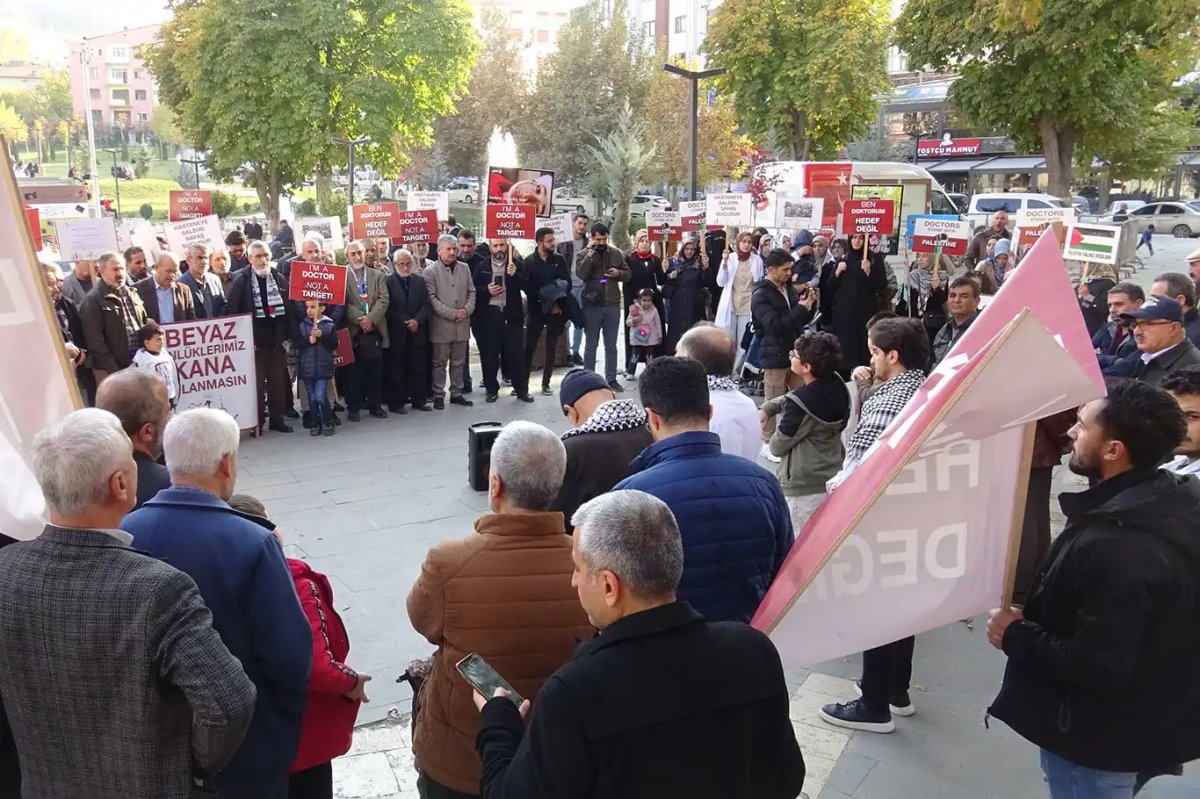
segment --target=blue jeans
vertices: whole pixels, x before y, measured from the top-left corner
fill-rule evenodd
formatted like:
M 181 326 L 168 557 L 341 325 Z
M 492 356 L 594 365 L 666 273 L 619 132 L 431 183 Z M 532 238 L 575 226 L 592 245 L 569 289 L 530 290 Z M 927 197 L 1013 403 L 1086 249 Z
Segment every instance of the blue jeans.
M 1132 799 L 1137 775 L 1133 772 L 1113 772 L 1083 767 L 1042 748 L 1041 753 L 1041 764 L 1049 790 L 1050 799 Z
M 328 388 L 329 380 L 326 378 L 304 379 L 305 388 L 308 396 L 313 425 L 332 425 L 332 411 L 328 396 Z

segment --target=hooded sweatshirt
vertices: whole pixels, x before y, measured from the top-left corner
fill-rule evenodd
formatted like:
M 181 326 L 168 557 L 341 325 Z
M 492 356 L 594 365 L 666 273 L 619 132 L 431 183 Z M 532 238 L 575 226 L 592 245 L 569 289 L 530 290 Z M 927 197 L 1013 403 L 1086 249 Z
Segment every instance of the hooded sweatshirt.
M 780 414 L 780 419 L 768 445 L 771 453 L 781 459 L 777 467 L 777 474 L 785 496 L 800 496 L 825 493 L 827 481 L 840 471 L 845 453 L 841 435 L 848 422 L 850 410 L 850 398 L 846 385 L 834 375 L 800 387 L 783 396 L 764 403 L 762 408 L 769 415 Z

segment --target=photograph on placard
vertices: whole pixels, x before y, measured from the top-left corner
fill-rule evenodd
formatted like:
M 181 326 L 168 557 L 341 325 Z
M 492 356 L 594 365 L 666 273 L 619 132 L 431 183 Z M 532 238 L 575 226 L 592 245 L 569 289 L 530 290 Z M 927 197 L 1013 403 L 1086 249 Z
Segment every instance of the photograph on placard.
M 554 181 L 554 171 L 511 167 L 488 167 L 487 203 L 492 204 L 511 203 L 525 205 L 532 205 L 535 209 L 535 216 L 544 217 L 551 215 Z
M 893 200 L 894 218 L 892 229 L 896 231 L 901 229 L 901 222 L 903 187 L 898 185 L 885 185 L 859 184 L 851 187 L 851 199 L 870 199 Z M 871 235 L 869 246 L 873 252 L 888 255 L 894 255 L 898 254 L 899 236 L 894 235 Z
M 821 226 L 824 210 L 824 198 L 805 198 L 785 196 L 779 196 L 776 205 L 778 216 L 776 227 L 786 231 L 808 230 L 812 232 Z

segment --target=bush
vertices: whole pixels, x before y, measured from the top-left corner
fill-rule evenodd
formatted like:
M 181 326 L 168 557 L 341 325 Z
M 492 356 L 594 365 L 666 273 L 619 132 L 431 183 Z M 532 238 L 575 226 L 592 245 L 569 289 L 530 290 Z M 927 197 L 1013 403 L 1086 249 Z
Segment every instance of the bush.
M 319 209 L 321 216 L 327 216 L 331 217 L 336 216 L 342 219 L 344 225 L 346 221 L 346 208 L 348 201 L 348 194 L 344 191 L 336 190 L 331 192 L 326 203 L 322 204 Z
M 149 203 L 143 203 L 139 209 L 139 215 L 145 220 L 150 220 L 154 213 L 152 205 Z
M 193 165 L 180 163 L 176 172 L 176 181 L 181 188 L 191 190 L 198 189 L 195 170 Z
M 297 214 L 301 216 L 311 217 L 317 215 L 316 203 L 314 199 L 308 198 L 301 202 L 297 208 Z
M 237 213 L 238 207 L 238 200 L 237 196 L 230 193 L 215 191 L 212 194 L 212 205 L 213 213 L 222 218 L 227 218 Z
M 150 170 L 150 164 L 153 159 L 154 153 L 147 144 L 141 143 L 134 153 L 133 160 L 134 173 L 137 179 L 143 179 L 149 176 Z

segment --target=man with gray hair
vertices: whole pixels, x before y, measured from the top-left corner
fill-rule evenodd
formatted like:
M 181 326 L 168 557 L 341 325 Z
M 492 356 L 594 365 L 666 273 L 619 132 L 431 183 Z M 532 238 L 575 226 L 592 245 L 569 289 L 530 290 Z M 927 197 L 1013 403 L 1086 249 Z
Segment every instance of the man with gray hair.
M 476 744 L 484 764 L 480 796 L 570 799 L 582 796 L 645 799 L 667 796 L 697 796 L 727 799 L 794 799 L 801 791 L 806 770 L 789 716 L 790 696 L 777 650 L 766 635 L 742 623 L 708 622 L 675 594 L 683 571 L 684 553 L 679 528 L 669 507 L 659 499 L 639 491 L 615 491 L 586 502 L 573 515 L 572 582 L 590 621 L 602 634 L 577 649 L 572 659 L 545 682 L 526 731 L 527 702 L 518 708 L 502 688 L 491 697 L 473 694 L 481 713 Z
M 130 289 L 125 283 L 125 268 L 122 256 L 116 252 L 106 252 L 100 256 L 97 282 L 80 304 L 80 313 L 85 343 L 98 385 L 111 374 L 130 366 L 134 354 L 141 345 L 138 332 L 148 319 L 144 305 L 137 292 Z
M 706 370 L 712 414 L 709 424 L 709 431 L 718 435 L 723 452 L 755 461 L 760 451 L 761 426 L 757 407 L 752 399 L 741 392 L 732 380 L 733 367 L 738 349 L 727 331 L 708 322 L 700 322 L 688 330 L 679 340 L 676 350 L 677 356 L 698 362 Z
M 211 614 L 192 579 L 175 567 L 131 547 L 131 536 L 118 527 L 134 503 L 137 468 L 120 421 L 106 410 L 77 410 L 41 430 L 31 444 L 32 462 L 51 520 L 39 538 L 0 549 L 0 693 L 20 757 L 22 797 L 64 797 L 188 799 L 226 764 L 241 741 L 254 710 L 255 688 L 213 627 Z
M 158 254 L 151 275 L 135 284 L 134 288 L 142 300 L 148 319 L 164 324 L 194 320 L 196 317 L 191 288 L 178 282 L 179 264 L 174 255 L 168 252 Z
M 225 315 L 226 307 L 225 290 L 221 278 L 210 269 L 210 249 L 204 244 L 193 244 L 188 247 L 186 253 L 186 269 L 178 282 L 191 290 L 196 318 L 215 318 Z
M 437 259 L 425 269 L 424 276 L 433 312 L 430 327 L 430 339 L 432 347 L 432 391 L 435 409 L 444 410 L 444 396 L 449 366 L 450 403 L 470 407 L 473 403 L 463 396 L 464 378 L 470 335 L 470 319 L 476 304 L 476 290 L 469 266 L 458 259 L 458 240 L 452 235 L 442 235 L 438 240 Z
M 472 743 L 479 718 L 455 664 L 473 652 L 488 661 L 521 695 L 534 697 L 550 674 L 569 660 L 578 638 L 590 638 L 592 631 L 571 585 L 570 539 L 563 535 L 563 514 L 549 510 L 557 495 L 565 471 L 566 455 L 562 442 L 550 430 L 528 421 L 509 422 L 495 441 L 490 455 L 489 502 L 492 513 L 477 519 L 474 534 L 462 540 L 445 542 L 430 550 L 406 604 L 413 627 L 438 649 L 431 675 L 422 692 L 413 745 L 420 795 L 429 799 L 480 795 L 480 762 Z
M 170 486 L 168 470 L 156 461 L 161 451 L 162 435 L 171 413 L 166 386 L 153 372 L 137 369 L 127 369 L 115 374 L 97 390 L 95 406 L 116 415 L 131 442 L 133 457 L 138 466 L 137 479 L 137 498 L 135 509 L 139 508 L 160 491 Z
M 162 444 L 172 484 L 124 520 L 124 528 L 132 534 L 135 547 L 177 566 L 193 578 L 213 615 L 213 624 L 258 689 L 256 712 L 244 742 L 216 784 L 220 799 L 284 799 L 287 794 L 287 775 L 297 751 L 313 649 L 311 628 L 301 608 L 278 540 L 269 529 L 234 511 L 226 502 L 233 495 L 236 478 L 239 431 L 236 421 L 224 411 L 199 407 L 174 416 L 166 427 Z

